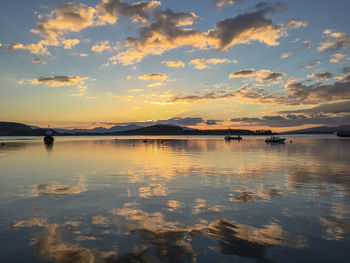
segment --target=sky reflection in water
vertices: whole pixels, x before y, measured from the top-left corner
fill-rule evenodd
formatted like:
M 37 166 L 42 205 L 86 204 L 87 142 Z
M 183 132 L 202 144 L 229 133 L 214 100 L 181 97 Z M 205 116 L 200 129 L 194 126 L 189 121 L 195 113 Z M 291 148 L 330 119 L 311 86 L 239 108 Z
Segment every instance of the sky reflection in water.
M 247 138 L 241 141 L 225 142 L 222 138 L 212 139 L 179 137 L 147 140 L 140 139 L 86 138 L 57 138 L 52 147 L 45 147 L 41 140 L 5 141 L 0 147 L 0 262 L 147 262 L 253 262 L 257 260 L 277 262 L 308 262 L 312 261 L 347 262 L 350 232 L 349 208 L 350 184 L 350 163 L 348 159 L 350 141 L 331 137 L 300 137 L 285 145 L 265 144 L 262 138 Z

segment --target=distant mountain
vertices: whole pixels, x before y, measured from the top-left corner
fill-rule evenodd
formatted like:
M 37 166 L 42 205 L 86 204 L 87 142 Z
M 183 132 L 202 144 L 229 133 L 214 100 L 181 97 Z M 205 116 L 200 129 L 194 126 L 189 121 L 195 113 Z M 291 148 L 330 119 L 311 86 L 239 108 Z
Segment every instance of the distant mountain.
M 55 128 L 54 130 L 60 133 L 67 133 L 80 134 L 84 133 L 99 134 L 103 134 L 115 132 L 125 131 L 142 128 L 142 126 L 134 125 L 136 124 L 130 124 L 132 125 L 122 126 L 114 126 L 108 129 L 103 127 L 98 127 L 91 129 L 67 129 Z
M 37 128 L 34 129 L 27 125 L 19 123 L 11 122 L 0 122 L 0 136 L 43 136 L 47 134 L 45 133 L 49 130 L 51 131 L 53 135 L 59 134 L 55 131 L 51 129 L 47 129 Z
M 340 126 L 334 127 L 324 126 L 320 126 L 306 129 L 294 130 L 281 133 L 283 134 L 331 134 L 335 132 L 350 131 L 350 125 L 344 125 Z
M 206 130 L 202 130 L 179 126 L 158 124 L 153 126 L 143 127 L 133 124 L 125 126 L 114 126 L 108 129 L 103 127 L 99 127 L 92 129 L 59 129 L 37 128 L 32 128 L 29 126 L 24 124 L 11 122 L 0 122 L 0 136 L 44 136 L 49 129 L 54 136 L 59 135 L 223 135 L 227 133 L 227 129 Z M 274 134 L 269 130 L 259 130 L 255 131 L 239 129 L 231 129 L 231 135 L 269 135 Z
M 182 127 L 173 125 L 154 125 L 152 126 L 144 127 L 137 129 L 127 131 L 115 132 L 110 134 L 115 135 L 223 135 L 227 133 L 227 129 L 208 130 L 190 129 L 186 127 Z M 231 135 L 242 135 L 265 134 L 272 134 L 271 131 L 259 131 L 255 132 L 250 130 L 231 129 Z
M 28 133 L 32 131 L 32 128 L 24 124 L 13 122 L 0 122 L 0 136 L 20 135 L 23 134 Z

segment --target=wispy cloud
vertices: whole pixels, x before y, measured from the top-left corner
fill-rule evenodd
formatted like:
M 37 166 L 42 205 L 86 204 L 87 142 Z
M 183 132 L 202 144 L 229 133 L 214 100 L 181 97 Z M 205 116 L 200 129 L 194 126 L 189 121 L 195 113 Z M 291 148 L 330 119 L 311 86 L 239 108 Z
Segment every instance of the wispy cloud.
M 317 50 L 321 52 L 332 51 L 337 51 L 341 49 L 343 49 L 350 45 L 350 37 L 348 36 L 343 32 L 332 32 L 331 30 L 327 29 L 323 32 L 328 38 L 327 40 L 321 41 Z
M 185 63 L 182 61 L 163 61 L 162 64 L 164 64 L 169 67 L 185 67 Z
M 138 79 L 143 80 L 162 80 L 162 81 L 167 79 L 168 78 L 167 75 L 166 75 L 162 73 L 151 73 L 153 74 L 139 76 Z
M 225 63 L 229 63 L 232 62 L 228 59 L 220 58 L 209 58 L 207 59 L 203 58 L 201 59 L 195 59 L 190 61 L 189 64 L 193 64 L 196 69 L 204 69 L 209 68 L 209 65 L 213 65 Z

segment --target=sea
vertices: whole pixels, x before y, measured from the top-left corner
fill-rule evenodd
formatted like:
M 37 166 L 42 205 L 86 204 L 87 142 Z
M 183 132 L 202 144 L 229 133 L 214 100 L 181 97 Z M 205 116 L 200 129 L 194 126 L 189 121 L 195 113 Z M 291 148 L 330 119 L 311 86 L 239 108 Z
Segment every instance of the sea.
M 285 144 L 265 143 L 265 136 L 243 136 L 242 140 L 225 141 L 222 136 L 82 136 L 56 137 L 53 145 L 45 145 L 42 137 L 0 137 L 0 263 L 54 262 L 58 263 L 164 262 L 350 262 L 350 138 L 340 138 L 333 135 L 287 135 Z

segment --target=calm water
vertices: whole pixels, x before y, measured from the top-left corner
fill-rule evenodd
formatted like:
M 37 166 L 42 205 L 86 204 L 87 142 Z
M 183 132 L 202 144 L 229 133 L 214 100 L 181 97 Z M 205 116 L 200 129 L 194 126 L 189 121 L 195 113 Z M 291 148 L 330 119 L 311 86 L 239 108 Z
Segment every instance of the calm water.
M 44 146 L 42 139 L 18 139 L 0 137 L 0 262 L 214 262 L 350 262 L 350 140 L 328 136 L 299 136 L 284 145 L 266 144 L 262 137 L 246 137 L 241 141 L 226 142 L 220 137 L 175 137 L 163 139 L 156 137 L 146 142 L 141 138 L 121 138 L 117 141 L 110 137 L 57 137 L 52 148 Z

